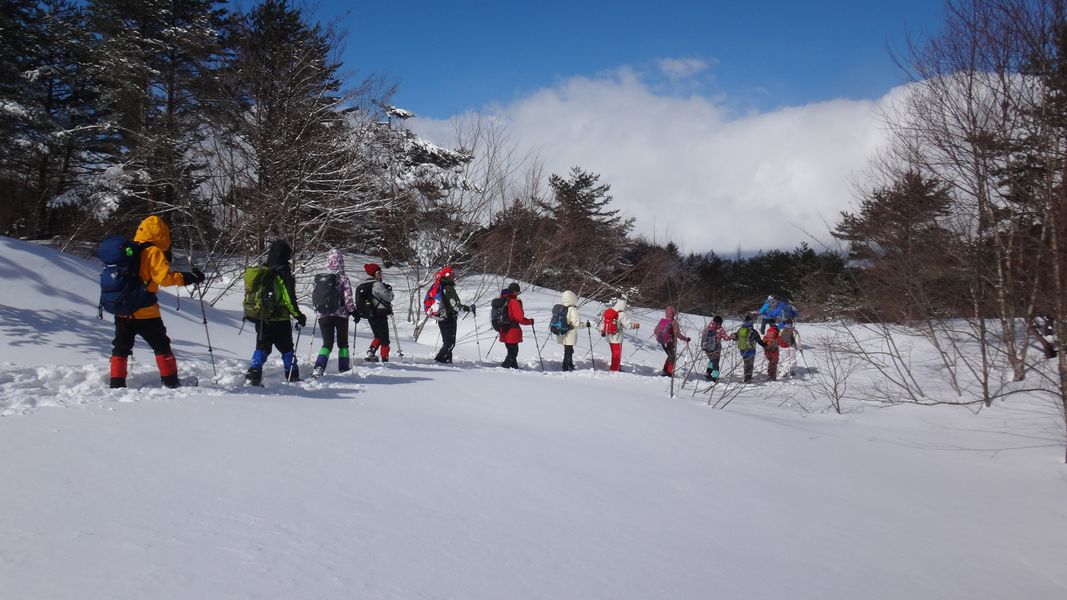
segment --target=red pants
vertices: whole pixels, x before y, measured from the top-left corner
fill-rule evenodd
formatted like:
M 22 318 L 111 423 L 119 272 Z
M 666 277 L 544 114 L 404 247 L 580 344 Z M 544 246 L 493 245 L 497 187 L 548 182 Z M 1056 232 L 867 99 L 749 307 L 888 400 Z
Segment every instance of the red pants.
M 765 356 L 767 360 L 767 364 L 769 379 L 776 380 L 777 376 L 777 370 L 779 359 L 779 350 L 774 350 L 772 351 L 765 351 Z
M 609 343 L 611 351 L 611 356 L 610 371 L 621 371 L 621 361 L 622 343 Z

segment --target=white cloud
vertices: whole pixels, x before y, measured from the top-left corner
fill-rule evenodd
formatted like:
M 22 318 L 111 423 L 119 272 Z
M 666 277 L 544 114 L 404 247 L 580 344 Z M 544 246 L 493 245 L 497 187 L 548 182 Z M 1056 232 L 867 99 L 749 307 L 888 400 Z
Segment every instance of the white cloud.
M 688 78 L 709 68 L 709 63 L 704 60 L 696 58 L 667 58 L 658 60 L 658 65 L 661 72 L 672 82 Z
M 599 78 L 576 77 L 489 112 L 510 123 L 512 135 L 522 149 L 537 152 L 549 173 L 565 174 L 574 165 L 601 175 L 601 181 L 611 185 L 616 207 L 637 218 L 637 231 L 662 242 L 669 238 L 688 251 L 713 250 L 721 254 L 777 248 L 792 249 L 802 242 L 833 242 L 828 232 L 841 211 L 852 207 L 855 185 L 887 137 L 876 114 L 880 101 L 836 100 L 768 112 L 737 115 L 726 109 L 720 98 L 660 96 L 631 69 L 624 68 Z M 424 135 L 447 145 L 447 122 L 420 121 L 412 124 Z

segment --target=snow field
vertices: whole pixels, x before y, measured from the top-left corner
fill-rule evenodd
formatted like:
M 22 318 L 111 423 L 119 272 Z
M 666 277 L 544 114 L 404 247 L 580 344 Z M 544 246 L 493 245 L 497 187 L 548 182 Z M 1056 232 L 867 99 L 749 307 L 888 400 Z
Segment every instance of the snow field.
M 1067 558 L 1067 486 L 1054 405 L 1021 395 L 978 414 L 948 407 L 876 409 L 854 402 L 842 416 L 826 412 L 827 401 L 812 394 L 817 371 L 742 388 L 725 410 L 711 409 L 691 381 L 677 398 L 668 399 L 660 349 L 652 344 L 627 359 L 637 339 L 627 339 L 623 363 L 637 374 L 588 370 L 588 336 L 579 335 L 576 372 L 557 373 L 562 349 L 548 340 L 543 374 L 530 335 L 520 348 L 521 372 L 497 369 L 504 351 L 484 333 L 479 357 L 472 319 L 461 320 L 455 366 L 432 363 L 438 331 L 430 323 L 418 345 L 401 338 L 405 356 L 387 364 L 365 364 L 366 327 L 352 346 L 354 372 L 336 374 L 336 352 L 324 378 L 286 386 L 277 352 L 272 355 L 261 390 L 240 385 L 253 341 L 248 329 L 239 335 L 240 297 L 227 297 L 207 311 L 219 377 L 213 379 L 198 304 L 160 297 L 182 376 L 198 376 L 200 388 L 160 389 L 151 352 L 138 342 L 129 390 L 107 390 L 105 380 L 112 324 L 95 318 L 97 268 L 91 263 L 0 237 L 0 406 L 7 417 L 0 420 L 0 586 L 10 598 L 574 598 L 841 598 L 1063 598 L 1067 588 L 1062 566 Z M 542 342 L 555 292 L 533 289 L 522 294 Z M 661 311 L 640 311 L 640 340 L 649 336 Z M 608 348 L 594 335 L 598 369 Z M 307 331 L 297 351 L 302 363 L 308 354 Z M 688 316 L 691 337 L 703 319 Z

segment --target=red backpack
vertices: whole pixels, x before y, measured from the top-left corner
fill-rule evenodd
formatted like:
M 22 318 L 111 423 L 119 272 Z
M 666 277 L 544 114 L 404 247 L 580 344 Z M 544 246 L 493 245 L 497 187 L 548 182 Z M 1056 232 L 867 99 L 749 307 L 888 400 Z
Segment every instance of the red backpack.
M 615 309 L 609 308 L 603 313 L 604 329 L 605 334 L 612 335 L 619 333 L 619 328 L 618 324 L 619 314 Z
M 424 311 L 427 316 L 434 318 L 438 317 L 443 304 L 443 287 L 441 283 L 440 271 L 435 276 L 435 280 L 425 295 L 423 303 L 424 307 Z

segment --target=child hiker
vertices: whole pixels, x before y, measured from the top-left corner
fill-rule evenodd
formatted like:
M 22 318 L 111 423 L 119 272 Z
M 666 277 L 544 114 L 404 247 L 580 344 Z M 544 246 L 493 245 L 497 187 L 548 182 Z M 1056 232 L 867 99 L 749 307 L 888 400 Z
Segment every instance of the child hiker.
M 115 314 L 115 334 L 110 362 L 110 388 L 126 388 L 128 358 L 131 354 L 137 335 L 141 336 L 150 346 L 154 352 L 162 384 L 171 389 L 180 385 L 176 360 L 162 318 L 156 294 L 160 286 L 191 285 L 205 281 L 204 274 L 195 268 L 186 273 L 170 272 L 170 264 L 166 254 L 171 244 L 170 231 L 166 223 L 158 216 L 149 216 L 142 221 L 135 234 L 134 241 L 142 246 L 137 267 L 137 275 L 140 281 L 141 300 L 131 314 Z
M 621 370 L 621 363 L 622 343 L 624 339 L 624 333 L 626 329 L 639 329 L 640 324 L 630 320 L 626 312 L 627 304 L 626 299 L 619 299 L 613 307 L 604 311 L 600 330 L 602 337 L 606 337 L 611 351 L 611 360 L 609 370 L 617 372 Z
M 761 338 L 759 333 L 755 331 L 753 324 L 754 318 L 751 314 L 746 314 L 740 327 L 731 337 L 736 342 L 738 350 L 741 355 L 743 363 L 743 380 L 746 384 L 752 380 L 757 345 L 762 347 L 766 346 L 764 342 Z
M 773 381 L 777 379 L 777 371 L 780 355 L 780 337 L 777 323 L 771 322 L 767 329 L 763 339 L 765 357 L 767 361 L 767 367 L 769 379 Z
M 681 331 L 673 306 L 667 305 L 665 309 L 665 315 L 657 325 L 654 331 L 656 339 L 667 355 L 661 374 L 663 376 L 673 376 L 677 354 L 677 340 L 681 339 L 687 343 L 692 340 Z
M 561 368 L 562 371 L 572 371 L 576 369 L 573 360 L 574 348 L 578 334 L 578 328 L 583 325 L 577 307 L 577 297 L 575 293 L 569 290 L 563 292 L 561 296 L 561 304 L 553 308 L 553 315 L 550 324 L 550 331 L 556 334 L 556 342 L 564 347 L 564 356 Z
M 722 325 L 723 319 L 720 315 L 715 315 L 712 320 L 703 331 L 701 337 L 701 347 L 708 359 L 708 364 L 706 368 L 705 377 L 706 381 L 717 381 L 720 375 L 720 362 L 722 346 L 721 342 L 732 339 L 730 335 Z
M 783 324 L 782 328 L 779 334 L 779 345 L 781 349 L 781 367 L 784 372 L 785 376 L 795 376 L 797 364 L 797 354 L 802 351 L 800 337 L 792 320 L 786 320 Z
M 373 338 L 366 355 L 366 362 L 379 362 L 376 352 L 380 349 L 380 362 L 388 362 L 390 353 L 389 316 L 393 313 L 391 303 L 394 297 L 391 286 L 383 282 L 382 267 L 374 263 L 369 263 L 363 266 L 369 277 L 357 288 L 358 306 L 360 316 L 366 319 L 371 327 Z
M 338 349 L 338 372 L 350 371 L 349 324 L 348 319 L 356 310 L 353 298 L 353 291 L 350 280 L 346 273 L 343 254 L 339 249 L 331 249 L 327 255 L 326 272 L 335 276 L 335 287 L 341 301 L 336 303 L 337 307 L 334 311 L 317 312 L 319 327 L 322 333 L 322 346 L 315 360 L 313 376 L 318 377 L 324 374 L 336 338 Z
M 300 380 L 293 341 L 291 317 L 296 319 L 298 327 L 306 326 L 306 317 L 296 305 L 295 280 L 290 264 L 292 249 L 286 241 L 280 239 L 272 242 L 269 249 L 265 266 L 246 269 L 245 277 L 246 293 L 244 307 L 245 319 L 253 322 L 256 332 L 256 346 L 246 372 L 246 383 L 257 386 L 262 385 L 263 367 L 274 347 L 282 353 L 285 380 L 293 382 Z
M 506 308 L 510 325 L 500 328 L 499 339 L 504 344 L 507 350 L 506 357 L 501 367 L 518 369 L 517 358 L 519 345 L 523 340 L 521 325 L 534 325 L 534 320 L 525 316 L 522 302 L 518 297 L 520 290 L 518 283 L 513 282 L 502 291 L 501 298 L 507 298 Z

